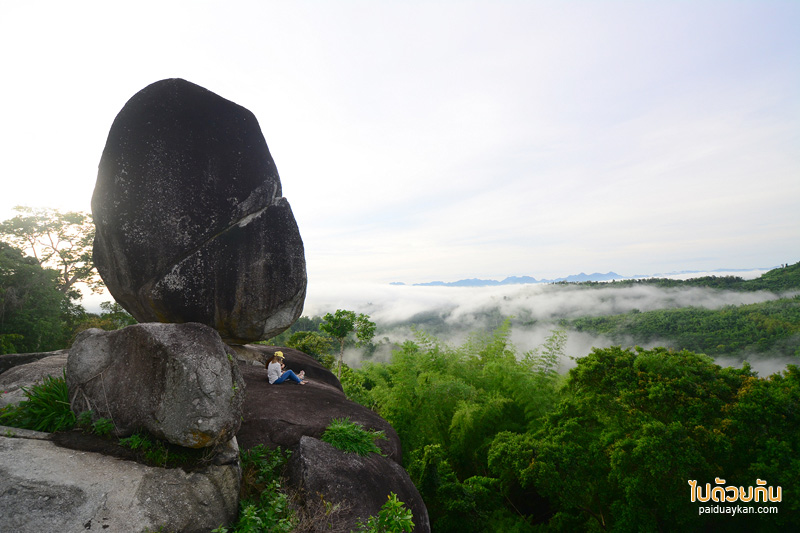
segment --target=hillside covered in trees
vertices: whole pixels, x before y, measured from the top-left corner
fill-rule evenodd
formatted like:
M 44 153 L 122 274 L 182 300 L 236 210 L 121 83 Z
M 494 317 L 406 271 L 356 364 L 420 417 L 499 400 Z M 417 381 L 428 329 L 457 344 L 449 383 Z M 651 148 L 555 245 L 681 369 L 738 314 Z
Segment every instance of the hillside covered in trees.
M 510 341 L 515 329 L 538 325 L 534 315 L 506 318 L 495 328 L 478 328 L 462 343 L 452 344 L 429 332 L 447 333 L 452 327 L 445 312 L 420 314 L 411 339 L 394 345 L 389 362 L 370 362 L 369 355 L 377 346 L 365 348 L 366 361 L 357 369 L 346 368 L 341 379 L 350 398 L 378 412 L 397 429 L 403 444 L 405 465 L 427 504 L 434 531 L 742 531 L 782 531 L 800 525 L 799 465 L 794 452 L 800 448 L 800 369 L 793 363 L 770 375 L 758 375 L 747 362 L 733 367 L 717 364 L 711 356 L 784 356 L 796 364 L 800 355 L 800 263 L 749 280 L 733 277 L 558 285 L 554 290 L 604 292 L 629 287 L 652 287 L 668 291 L 701 290 L 727 294 L 766 291 L 764 302 L 708 308 L 694 306 L 579 317 L 550 317 L 551 334 L 537 348 L 523 352 Z M 594 349 L 565 374 L 557 373 L 570 333 L 588 331 L 628 344 Z M 280 340 L 312 349 L 321 318 L 304 318 Z M 503 316 L 499 307 L 482 309 L 466 319 L 471 324 L 493 324 Z M 644 349 L 635 345 L 664 341 L 667 346 Z
M 452 309 L 433 309 L 390 324 L 348 312 L 370 326 L 369 335 L 355 336 L 355 326 L 332 337 L 329 317 L 303 317 L 268 344 L 295 347 L 333 367 L 348 347 L 361 350 L 361 364 L 341 367 L 341 380 L 347 396 L 382 415 L 397 431 L 403 446 L 404 465 L 424 498 L 434 532 L 633 531 L 787 531 L 800 527 L 800 463 L 795 456 L 800 444 L 800 263 L 768 272 L 760 278 L 710 277 L 690 280 L 648 279 L 608 283 L 557 283 L 519 304 L 506 298 L 458 314 Z M 5 242 L 0 243 L 0 353 L 53 350 L 69 346 L 77 331 L 89 327 L 116 329 L 134 322 L 117 304 L 107 303 L 100 314 L 87 313 L 79 303 L 70 269 L 79 264 L 84 280 L 91 283 L 90 255 L 70 253 L 39 256 L 25 251 L 26 234 L 38 239 L 57 231 L 87 243 L 89 226 L 76 227 L 59 213 L 24 213 L 13 222 L 4 223 Z M 547 337 L 534 348 L 522 349 L 511 342 L 514 334 L 527 328 L 549 329 Z M 583 355 L 568 352 L 570 336 L 591 334 L 607 343 Z M 780 372 L 757 374 L 746 360 L 778 355 L 787 359 Z M 540 312 L 540 301 L 561 298 L 554 311 Z M 723 356 L 745 361 L 733 366 L 715 364 Z M 568 373 L 557 371 L 564 360 L 572 360 Z M 636 296 L 619 304 L 623 294 Z M 377 352 L 389 355 L 378 363 Z

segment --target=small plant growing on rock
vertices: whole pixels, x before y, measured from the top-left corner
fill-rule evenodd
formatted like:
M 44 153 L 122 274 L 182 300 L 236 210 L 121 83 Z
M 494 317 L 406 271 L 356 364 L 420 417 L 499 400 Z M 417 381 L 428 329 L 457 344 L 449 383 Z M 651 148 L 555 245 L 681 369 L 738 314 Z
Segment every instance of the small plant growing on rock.
M 391 492 L 388 497 L 387 502 L 381 507 L 378 516 L 370 516 L 366 522 L 359 521 L 359 531 L 367 533 L 410 533 L 414 527 L 412 511 L 407 508 L 403 502 L 398 500 L 395 493 Z
M 92 425 L 94 414 L 92 410 L 86 410 L 77 415 L 76 420 L 76 426 L 86 431 L 90 430 Z
M 242 482 L 240 492 L 240 513 L 236 524 L 231 530 L 222 525 L 211 533 L 259 533 L 263 532 L 288 533 L 294 530 L 296 521 L 290 508 L 288 497 L 282 489 L 281 475 L 290 455 L 289 451 L 271 450 L 262 445 L 258 445 L 241 453 L 240 457 L 242 468 Z
M 332 419 L 330 423 L 321 437 L 321 440 L 330 444 L 336 448 L 348 453 L 355 453 L 361 456 L 365 456 L 372 452 L 382 455 L 380 448 L 375 443 L 375 439 L 379 439 L 388 440 L 383 431 L 364 429 L 360 424 L 352 422 L 347 417 L 340 419 Z
M 145 434 L 140 433 L 136 433 L 128 437 L 119 440 L 120 444 L 133 450 L 142 453 L 147 463 L 157 466 L 166 466 L 169 455 L 166 445 L 162 442 L 152 438 Z
M 0 424 L 26 429 L 48 432 L 66 431 L 75 426 L 76 418 L 70 407 L 68 390 L 64 374 L 64 378 L 55 378 L 51 376 L 46 376 L 41 383 L 28 388 L 22 388 L 27 398 L 16 406 L 9 406 L 0 413 Z
M 115 427 L 112 421 L 108 419 L 104 418 L 100 418 L 92 423 L 92 432 L 99 436 L 106 436 L 111 434 Z
M 82 429 L 84 432 L 91 433 L 101 436 L 108 436 L 115 428 L 113 421 L 105 418 L 99 418 L 94 421 L 94 413 L 91 409 L 80 413 L 76 418 L 75 426 Z

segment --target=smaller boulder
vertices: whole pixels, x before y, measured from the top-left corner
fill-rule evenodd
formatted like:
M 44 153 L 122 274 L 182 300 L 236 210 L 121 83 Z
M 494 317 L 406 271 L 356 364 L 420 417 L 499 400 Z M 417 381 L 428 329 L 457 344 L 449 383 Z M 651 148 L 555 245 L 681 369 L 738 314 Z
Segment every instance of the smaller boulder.
M 343 452 L 320 440 L 304 435 L 293 450 L 288 469 L 289 484 L 298 489 L 306 505 L 313 505 L 321 498 L 328 502 L 341 505 L 343 512 L 340 518 L 350 530 L 354 530 L 360 521 L 366 521 L 369 516 L 377 516 L 392 491 L 413 512 L 414 531 L 418 533 L 431 532 L 427 510 L 421 496 L 408 475 L 402 467 L 390 459 L 373 453 L 363 457 L 356 454 Z
M 29 355 L 44 356 L 31 359 L 26 362 L 14 366 L 0 374 L 0 408 L 12 404 L 17 404 L 27 399 L 23 389 L 29 389 L 33 386 L 42 383 L 47 376 L 58 378 L 63 377 L 68 355 L 67 350 L 60 350 L 44 354 L 31 354 Z M 16 361 L 27 361 L 19 357 Z M 11 354 L 23 356 L 28 354 Z
M 63 355 L 65 358 L 68 354 L 68 349 L 47 352 L 21 353 L 0 355 L 0 375 L 15 367 L 35 362 L 45 358 L 47 358 L 58 355 Z
M 0 436 L 0 531 L 22 533 L 95 531 L 124 532 L 163 531 L 191 533 L 204 533 L 223 525 L 232 525 L 237 518 L 241 471 L 237 461 L 211 465 L 191 471 L 178 468 L 151 467 L 99 453 L 64 448 L 48 440 Z M 226 446 L 235 448 L 234 440 Z
M 143 430 L 177 445 L 193 448 L 211 446 L 230 440 L 240 427 L 245 386 L 234 357 L 213 328 L 197 323 L 175 324 L 145 323 L 114 331 L 86 330 L 76 338 L 67 361 L 67 380 L 72 408 L 77 413 L 90 409 L 98 416 L 110 419 L 115 424 L 117 437 Z

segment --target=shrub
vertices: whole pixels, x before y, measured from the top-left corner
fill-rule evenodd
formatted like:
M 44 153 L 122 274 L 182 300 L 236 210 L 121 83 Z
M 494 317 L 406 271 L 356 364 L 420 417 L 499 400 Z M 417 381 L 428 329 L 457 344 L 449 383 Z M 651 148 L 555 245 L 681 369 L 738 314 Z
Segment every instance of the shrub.
M 240 512 L 236 525 L 231 530 L 222 525 L 211 533 L 259 533 L 264 532 L 287 533 L 292 531 L 295 526 L 294 516 L 289 506 L 288 496 L 282 491 L 281 475 L 290 455 L 288 451 L 284 452 L 280 449 L 270 450 L 261 444 L 241 453 L 242 483 L 240 491 Z
M 414 527 L 412 512 L 406 508 L 404 503 L 398 500 L 396 494 L 391 492 L 388 497 L 387 501 L 382 507 L 377 516 L 370 516 L 366 522 L 359 522 L 359 530 L 368 533 L 410 533 Z
M 332 419 L 330 423 L 321 437 L 321 440 L 330 444 L 336 448 L 348 453 L 355 453 L 361 456 L 365 456 L 372 452 L 382 455 L 381 449 L 374 443 L 375 439 L 379 439 L 388 440 L 383 431 L 369 430 L 364 429 L 361 425 L 350 421 L 348 417 L 341 419 Z

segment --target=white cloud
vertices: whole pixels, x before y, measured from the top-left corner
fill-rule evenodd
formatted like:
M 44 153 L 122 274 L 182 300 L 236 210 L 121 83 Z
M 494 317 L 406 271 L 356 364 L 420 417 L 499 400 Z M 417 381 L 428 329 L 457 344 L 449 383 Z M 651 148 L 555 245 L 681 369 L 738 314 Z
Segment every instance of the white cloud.
M 791 261 L 800 244 L 796 213 L 800 202 L 797 95 L 800 6 L 785 2 L 691 3 L 567 2 L 336 2 L 229 2 L 193 3 L 140 2 L 135 10 L 122 5 L 90 2 L 70 7 L 58 2 L 6 5 L 0 23 L 0 46 L 8 50 L 0 96 L 7 103 L 0 141 L 7 149 L 0 163 L 3 185 L 0 218 L 12 217 L 11 206 L 21 204 L 88 210 L 98 162 L 109 126 L 124 102 L 145 85 L 164 77 L 182 76 L 254 111 L 262 126 L 306 245 L 311 278 L 419 281 L 510 275 L 556 276 L 581 270 L 649 272 L 687 268 L 760 267 Z

